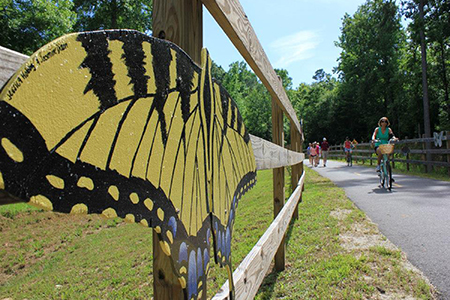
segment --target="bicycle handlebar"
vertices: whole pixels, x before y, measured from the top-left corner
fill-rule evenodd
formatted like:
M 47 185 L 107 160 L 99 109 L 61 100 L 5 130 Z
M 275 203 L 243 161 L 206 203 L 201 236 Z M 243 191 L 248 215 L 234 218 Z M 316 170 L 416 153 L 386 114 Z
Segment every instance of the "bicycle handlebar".
M 399 139 L 397 138 L 393 139 L 395 138 L 392 138 L 388 140 L 389 145 L 390 144 L 393 143 L 398 142 Z M 381 142 L 381 140 L 377 139 L 373 140 L 371 140 L 372 143 L 379 142 Z

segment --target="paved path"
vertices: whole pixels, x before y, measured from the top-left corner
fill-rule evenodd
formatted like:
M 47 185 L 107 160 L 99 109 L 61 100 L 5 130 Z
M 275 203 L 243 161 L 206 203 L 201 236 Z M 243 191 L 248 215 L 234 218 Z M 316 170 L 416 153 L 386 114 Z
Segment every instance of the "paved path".
M 348 167 L 343 163 L 328 160 L 327 167 L 320 166 L 313 169 L 321 175 L 330 179 L 340 187 L 344 188 L 348 197 L 378 225 L 381 232 L 391 241 L 406 253 L 410 262 L 424 272 L 424 273 L 437 288 L 443 299 L 450 299 L 450 182 L 439 181 L 398 174 L 394 174 L 395 182 L 391 192 L 378 187 L 379 181 L 374 168 L 370 168 L 358 166 Z M 310 166 L 309 162 L 305 160 L 305 165 Z

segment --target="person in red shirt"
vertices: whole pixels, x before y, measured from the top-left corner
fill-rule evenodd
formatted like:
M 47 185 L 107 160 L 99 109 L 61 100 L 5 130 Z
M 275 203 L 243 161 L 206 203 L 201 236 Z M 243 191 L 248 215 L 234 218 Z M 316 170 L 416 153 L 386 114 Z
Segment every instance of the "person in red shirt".
M 321 150 L 323 161 L 323 166 L 326 167 L 326 164 L 328 155 L 329 145 L 326 138 L 324 137 L 322 142 L 321 145 Z
M 318 166 L 320 162 L 321 148 L 318 142 L 314 142 L 314 143 L 316 150 L 317 156 L 315 158 L 315 167 L 319 167 Z
M 346 156 L 346 161 L 348 161 L 349 155 L 352 151 L 353 146 L 351 141 L 350 141 L 348 137 L 346 137 L 346 139 L 344 143 L 344 149 Z

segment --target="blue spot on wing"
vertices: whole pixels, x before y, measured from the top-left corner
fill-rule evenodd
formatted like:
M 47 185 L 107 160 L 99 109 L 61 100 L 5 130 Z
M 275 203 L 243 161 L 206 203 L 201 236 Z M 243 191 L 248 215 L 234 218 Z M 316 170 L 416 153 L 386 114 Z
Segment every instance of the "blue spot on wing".
M 177 260 L 181 263 L 183 261 L 188 261 L 188 256 L 186 243 L 182 242 L 180 246 L 179 255 L 179 259 Z
M 169 220 L 168 224 L 172 229 L 173 238 L 175 239 L 177 230 L 177 225 L 175 217 L 172 216 Z
M 203 259 L 202 261 L 202 255 L 201 250 L 202 249 L 198 248 L 197 253 L 197 266 L 198 272 L 197 276 L 199 277 L 203 276 L 203 271 L 204 271 L 202 263 Z
M 188 298 L 190 299 L 192 295 L 196 296 L 197 294 L 197 280 L 196 259 L 196 255 L 195 251 L 191 251 L 189 258 L 188 284 L 187 289 L 188 287 Z

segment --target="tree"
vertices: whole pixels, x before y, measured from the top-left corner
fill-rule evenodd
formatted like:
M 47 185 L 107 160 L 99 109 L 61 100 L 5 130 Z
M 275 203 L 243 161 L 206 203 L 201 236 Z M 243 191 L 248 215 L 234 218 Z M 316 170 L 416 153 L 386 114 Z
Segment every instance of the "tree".
M 450 2 L 443 0 L 429 0 L 429 16 L 426 21 L 428 32 L 427 34 L 429 43 L 431 47 L 432 62 L 430 69 L 430 82 L 437 82 L 441 83 L 437 87 L 431 86 L 432 92 L 435 92 L 439 106 L 439 115 L 442 116 L 439 120 L 439 126 L 443 129 L 450 129 L 450 120 L 449 77 L 450 77 L 448 65 L 450 54 L 450 31 Z
M 254 73 L 249 70 L 245 62 L 234 62 L 229 66 L 229 70 L 223 74 L 221 67 L 216 67 L 213 63 L 212 72 L 213 77 L 219 78 L 222 84 L 236 103 L 243 118 L 248 131 L 252 134 L 267 140 L 271 140 L 271 97 L 267 90 Z M 286 72 L 281 72 L 281 77 L 284 78 L 283 84 L 292 84 Z
M 45 44 L 58 37 L 71 31 L 72 27 L 76 20 L 76 14 L 72 11 L 73 5 L 72 0 L 0 0 L 0 45 L 28 55 L 31 54 Z
M 152 14 L 153 0 L 109 0 L 105 1 L 89 0 L 74 0 L 74 8 L 77 13 L 77 21 L 75 27 L 76 31 L 83 31 L 103 29 L 133 29 L 147 33 L 152 27 Z
M 312 78 L 316 81 L 320 82 L 328 80 L 332 79 L 331 78 L 331 74 L 327 74 L 323 69 L 320 69 L 316 70 L 315 74 Z
M 401 29 L 399 9 L 393 0 L 368 0 L 365 4 L 361 5 L 353 16 L 346 14 L 343 19 L 343 24 L 339 40 L 336 44 L 342 49 L 337 70 L 342 83 L 334 110 L 341 112 L 336 116 L 340 122 L 348 126 L 346 135 L 358 138 L 369 136 L 381 115 L 387 115 L 392 119 L 397 119 L 399 110 L 398 101 L 400 97 L 401 77 L 399 70 L 400 49 L 405 38 Z

